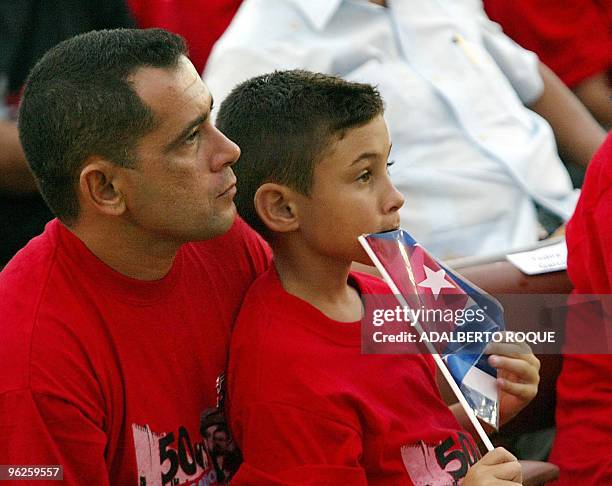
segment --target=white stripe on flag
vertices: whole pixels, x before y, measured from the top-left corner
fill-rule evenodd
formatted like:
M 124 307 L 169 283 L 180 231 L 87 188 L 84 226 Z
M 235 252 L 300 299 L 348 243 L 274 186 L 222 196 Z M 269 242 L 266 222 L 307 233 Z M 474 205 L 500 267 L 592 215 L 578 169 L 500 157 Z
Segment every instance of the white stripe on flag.
M 496 378 L 481 370 L 475 366 L 472 366 L 463 379 L 462 384 L 479 392 L 489 399 L 495 402 L 497 401 L 497 393 Z

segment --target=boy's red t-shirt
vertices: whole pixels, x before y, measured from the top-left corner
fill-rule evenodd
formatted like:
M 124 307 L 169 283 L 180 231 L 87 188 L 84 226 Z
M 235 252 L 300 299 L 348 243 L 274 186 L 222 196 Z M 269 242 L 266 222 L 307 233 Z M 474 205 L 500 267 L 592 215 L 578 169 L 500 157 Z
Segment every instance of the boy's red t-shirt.
M 451 484 L 465 475 L 469 466 L 479 458 L 479 452 L 471 436 L 461 429 L 455 418 L 440 396 L 435 379 L 435 364 L 429 355 L 362 355 L 361 350 L 361 322 L 344 323 L 331 320 L 311 305 L 284 291 L 275 268 L 270 268 L 249 290 L 232 335 L 228 373 L 228 397 L 230 424 L 245 460 L 232 485 L 314 484 L 391 485 L 420 484 Z M 353 272 L 352 277 L 362 294 L 389 294 L 388 288 L 380 279 Z

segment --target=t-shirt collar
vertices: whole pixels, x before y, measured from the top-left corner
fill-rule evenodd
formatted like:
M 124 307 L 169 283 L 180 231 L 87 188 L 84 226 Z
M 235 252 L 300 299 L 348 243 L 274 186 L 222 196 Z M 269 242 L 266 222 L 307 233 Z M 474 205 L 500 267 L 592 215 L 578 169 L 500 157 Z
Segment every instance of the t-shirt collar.
M 114 270 L 92 253 L 90 249 L 79 238 L 56 219 L 52 223 L 60 243 L 61 251 L 65 252 L 66 257 L 72 260 L 74 265 L 79 267 L 83 274 L 90 280 L 95 282 L 96 288 L 111 294 L 117 299 L 137 304 L 150 304 L 169 297 L 170 292 L 175 288 L 181 274 L 183 265 L 183 251 L 180 249 L 170 270 L 162 279 L 151 281 L 144 281 L 126 276 Z

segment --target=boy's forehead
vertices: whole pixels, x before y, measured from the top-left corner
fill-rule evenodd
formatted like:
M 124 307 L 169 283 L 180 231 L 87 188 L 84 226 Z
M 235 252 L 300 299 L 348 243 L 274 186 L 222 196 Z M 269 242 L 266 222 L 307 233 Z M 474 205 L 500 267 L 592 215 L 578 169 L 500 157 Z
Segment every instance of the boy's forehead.
M 337 132 L 330 137 L 319 158 L 319 162 L 323 163 L 327 162 L 336 164 L 340 163 L 343 166 L 350 166 L 358 159 L 364 155 L 387 157 L 391 144 L 388 131 L 381 114 L 365 124 L 354 127 L 350 127 Z
M 330 158 L 334 157 L 338 150 L 338 145 L 344 134 L 337 132 L 328 137 L 327 141 L 323 146 L 320 153 L 318 155 L 316 163 L 319 164 Z

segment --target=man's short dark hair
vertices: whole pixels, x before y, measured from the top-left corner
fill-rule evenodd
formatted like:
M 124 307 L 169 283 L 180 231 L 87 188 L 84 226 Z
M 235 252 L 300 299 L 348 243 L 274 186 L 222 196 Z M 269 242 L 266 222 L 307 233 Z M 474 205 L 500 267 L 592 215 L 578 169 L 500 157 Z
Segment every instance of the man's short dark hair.
M 253 78 L 237 86 L 221 104 L 216 123 L 218 128 L 241 147 L 241 156 L 233 168 L 238 179 L 235 201 L 239 214 L 256 230 L 265 237 L 269 236 L 267 229 L 256 214 L 253 199 L 258 188 L 267 181 L 285 185 L 308 196 L 312 187 L 314 167 L 322 158 L 333 141 L 343 137 L 346 130 L 363 125 L 384 112 L 383 101 L 377 89 L 370 85 L 345 81 L 336 77 L 300 70 L 278 71 Z
M 76 191 L 80 168 L 88 156 L 98 155 L 120 166 L 132 167 L 135 163 L 135 146 L 140 137 L 155 127 L 156 121 L 150 108 L 143 103 L 127 79 L 140 67 L 173 68 L 177 66 L 181 55 L 187 54 L 184 40 L 179 36 L 160 29 L 136 30 L 132 28 L 89 32 L 64 41 L 47 52 L 30 73 L 23 96 L 19 114 L 19 133 L 26 157 L 43 197 L 53 212 L 67 224 L 73 223 L 80 214 Z

